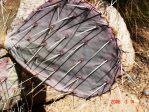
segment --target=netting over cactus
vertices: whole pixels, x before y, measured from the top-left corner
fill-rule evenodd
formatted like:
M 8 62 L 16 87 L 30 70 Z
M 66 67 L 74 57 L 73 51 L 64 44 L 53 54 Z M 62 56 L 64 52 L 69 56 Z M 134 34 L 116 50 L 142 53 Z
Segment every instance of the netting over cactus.
M 42 83 L 46 83 L 51 86 L 60 91 L 72 93 L 80 97 L 89 98 L 96 95 L 100 95 L 110 90 L 111 87 L 115 80 L 115 78 L 120 67 L 120 52 L 115 38 L 112 31 L 108 26 L 106 19 L 101 16 L 101 15 L 91 4 L 77 0 L 55 0 L 51 1 L 51 0 L 44 4 L 34 12 L 16 29 L 12 33 L 8 35 L 6 42 L 6 47 L 19 64 L 30 72 L 36 77 L 42 80 L 42 81 L 35 89 Z

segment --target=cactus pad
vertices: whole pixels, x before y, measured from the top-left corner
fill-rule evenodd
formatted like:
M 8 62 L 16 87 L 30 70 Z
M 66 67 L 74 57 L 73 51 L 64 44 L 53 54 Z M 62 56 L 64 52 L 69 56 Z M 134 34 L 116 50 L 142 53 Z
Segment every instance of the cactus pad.
M 16 73 L 16 71 L 14 67 L 14 65 L 11 61 L 10 58 L 4 58 L 0 59 L 0 111 L 7 109 L 12 108 L 12 106 L 14 106 L 17 101 L 20 100 L 20 88 L 18 86 L 19 80 L 18 82 L 18 77 Z
M 107 22 L 97 10 L 94 6 L 86 2 L 78 0 L 50 0 L 44 4 L 35 11 L 17 28 L 13 32 L 8 35 L 5 45 L 7 49 L 12 55 L 17 62 L 27 70 L 33 74 L 33 77 L 38 77 L 42 81 L 35 89 L 34 87 L 33 92 L 40 84 L 45 83 L 56 89 L 60 91 L 73 93 L 75 95 L 85 98 L 89 98 L 93 96 L 100 95 L 110 90 L 111 87 L 115 80 L 115 78 L 120 67 L 120 51 L 117 45 L 117 42 L 112 31 Z

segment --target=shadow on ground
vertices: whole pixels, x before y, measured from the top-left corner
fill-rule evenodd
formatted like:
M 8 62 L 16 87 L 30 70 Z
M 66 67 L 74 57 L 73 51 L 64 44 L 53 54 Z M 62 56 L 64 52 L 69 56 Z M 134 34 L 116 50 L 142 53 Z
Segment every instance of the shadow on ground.
M 43 84 L 37 88 L 34 92 L 28 95 L 27 95 L 32 89 L 38 85 L 41 81 L 35 77 L 25 70 L 18 64 L 16 64 L 16 69 L 19 79 L 19 81 L 20 83 L 25 82 L 22 84 L 21 95 L 21 99 L 18 104 L 14 106 L 14 107 L 16 111 L 16 112 L 19 110 L 17 109 L 22 109 L 21 112 L 45 112 L 43 105 L 44 105 L 46 97 L 46 85 Z M 12 60 L 16 63 L 14 60 L 14 59 Z M 31 80 L 28 80 L 29 79 Z

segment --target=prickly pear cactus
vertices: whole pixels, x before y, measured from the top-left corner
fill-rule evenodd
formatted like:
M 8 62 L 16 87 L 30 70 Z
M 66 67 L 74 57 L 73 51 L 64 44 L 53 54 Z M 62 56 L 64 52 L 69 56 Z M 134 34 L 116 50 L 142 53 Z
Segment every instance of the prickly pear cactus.
M 0 59 L 0 111 L 4 111 L 3 110 L 12 108 L 12 106 L 14 106 L 17 101 L 20 100 L 20 90 L 18 85 L 19 81 L 18 83 L 18 77 L 16 73 L 16 71 L 14 67 L 14 65 L 9 58 L 2 58 L 4 59 Z
M 111 87 L 115 80 L 115 78 L 120 67 L 120 51 L 117 45 L 117 42 L 112 31 L 107 22 L 95 8 L 95 7 L 88 3 L 78 0 L 49 0 L 35 11 L 26 19 L 22 25 L 17 28 L 11 33 L 8 36 L 6 40 L 5 47 L 18 63 L 34 75 L 33 77 L 37 77 L 43 81 L 28 94 L 32 93 L 35 89 L 43 83 L 46 83 L 52 87 L 60 91 L 72 93 L 77 96 L 85 98 L 89 98 L 96 95 L 100 95 L 110 90 Z

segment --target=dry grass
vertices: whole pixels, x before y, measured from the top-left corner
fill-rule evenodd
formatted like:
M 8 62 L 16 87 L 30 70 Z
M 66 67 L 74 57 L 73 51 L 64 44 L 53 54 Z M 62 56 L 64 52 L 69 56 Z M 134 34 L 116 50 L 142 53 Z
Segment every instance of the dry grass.
M 149 2 L 146 0 L 128 0 L 125 7 L 122 7 L 124 10 L 121 9 L 121 7 L 117 7 L 120 11 L 125 20 L 131 34 L 131 36 L 135 50 L 136 55 L 135 64 L 132 70 L 128 73 L 132 78 L 136 84 L 132 83 L 130 82 L 132 81 L 126 81 L 124 84 L 125 89 L 135 94 L 140 98 L 144 90 L 149 89 L 147 87 L 149 83 L 149 79 L 146 77 L 149 77 Z M 127 78 L 130 80 L 132 79 Z
M 16 13 L 20 3 L 20 0 L 14 0 L 16 1 L 8 0 L 0 0 L 0 24 L 1 34 L 2 32 L 6 32 L 6 31 L 10 26 L 12 22 L 16 15 Z

